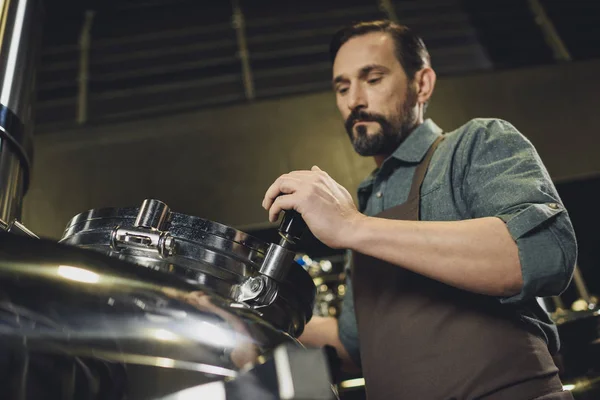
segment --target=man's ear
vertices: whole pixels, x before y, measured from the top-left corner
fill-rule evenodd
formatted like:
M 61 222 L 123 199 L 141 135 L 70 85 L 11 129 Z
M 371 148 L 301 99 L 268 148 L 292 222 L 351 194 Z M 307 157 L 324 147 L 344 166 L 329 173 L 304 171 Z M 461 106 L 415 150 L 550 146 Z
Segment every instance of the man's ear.
M 423 104 L 427 102 L 430 98 L 432 96 L 436 81 L 436 74 L 434 70 L 430 67 L 425 67 L 415 73 L 414 81 L 416 85 L 417 100 L 419 104 Z

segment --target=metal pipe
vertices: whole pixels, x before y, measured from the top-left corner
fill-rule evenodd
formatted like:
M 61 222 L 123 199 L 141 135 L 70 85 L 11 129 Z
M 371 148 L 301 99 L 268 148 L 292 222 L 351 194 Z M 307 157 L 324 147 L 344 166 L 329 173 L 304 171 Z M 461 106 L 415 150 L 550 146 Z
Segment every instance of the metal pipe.
M 557 311 L 560 310 L 565 310 L 565 305 L 560 296 L 554 296 L 551 298 L 554 305 L 554 306 Z
M 42 6 L 41 0 L 0 0 L 0 229 L 10 226 L 21 216 L 23 195 L 27 192 L 32 155 L 33 112 L 32 103 L 34 98 L 35 72 L 38 61 L 38 50 L 41 38 Z
M 399 22 L 397 14 L 394 6 L 391 0 L 379 0 L 379 6 L 380 10 L 384 11 L 390 20 L 396 23 L 398 23 Z
M 581 299 L 585 300 L 588 304 L 593 302 L 592 300 L 584 280 L 582 275 L 578 266 L 576 266 L 574 271 L 573 278 L 574 283 L 578 294 Z
M 232 0 L 233 13 L 232 20 L 233 26 L 235 30 L 238 44 L 238 52 L 242 66 L 243 79 L 245 91 L 245 93 L 247 100 L 253 100 L 255 96 L 254 83 L 250 62 L 250 58 L 247 44 L 245 28 L 245 20 L 244 15 L 240 6 L 239 0 Z
M 77 120 L 78 124 L 84 124 L 88 118 L 88 96 L 89 66 L 91 35 L 91 29 L 95 13 L 93 10 L 87 10 L 84 17 L 84 21 L 79 40 L 80 51 L 80 55 L 78 79 L 78 91 L 77 114 Z
M 0 229 L 7 230 L 12 221 L 20 217 L 21 209 L 21 203 L 24 192 L 24 183 L 26 178 L 26 174 L 19 156 L 12 149 L 13 146 L 7 134 L 0 125 Z
M 564 42 L 560 36 L 553 23 L 547 14 L 545 9 L 540 0 L 529 0 L 529 5 L 531 10 L 534 15 L 536 24 L 540 27 L 547 43 L 552 50 L 554 58 L 558 61 L 571 61 L 572 58 Z

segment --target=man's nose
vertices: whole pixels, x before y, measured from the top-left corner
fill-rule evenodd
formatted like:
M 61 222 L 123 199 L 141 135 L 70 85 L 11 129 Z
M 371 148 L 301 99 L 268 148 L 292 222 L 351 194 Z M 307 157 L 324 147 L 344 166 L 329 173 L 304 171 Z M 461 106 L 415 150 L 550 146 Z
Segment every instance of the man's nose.
M 358 85 L 354 86 L 356 87 L 350 89 L 348 104 L 348 107 L 351 111 L 365 108 L 368 106 L 367 101 L 366 95 L 363 89 Z

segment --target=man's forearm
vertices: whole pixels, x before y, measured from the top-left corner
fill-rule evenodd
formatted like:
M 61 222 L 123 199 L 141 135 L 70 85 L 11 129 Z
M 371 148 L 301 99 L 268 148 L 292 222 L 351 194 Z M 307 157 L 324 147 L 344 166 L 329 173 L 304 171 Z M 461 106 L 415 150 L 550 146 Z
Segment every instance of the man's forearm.
M 523 283 L 518 248 L 503 221 L 494 217 L 452 222 L 414 221 L 393 220 L 371 217 L 359 218 L 348 240 L 348 247 L 353 250 L 391 263 L 425 276 L 462 289 L 491 296 L 510 296 L 519 293 Z
M 349 354 L 339 339 L 339 331 L 337 318 L 329 317 L 325 317 L 313 316 L 309 323 L 307 324 L 303 333 L 299 338 L 300 342 L 307 347 L 322 347 L 328 345 L 334 347 L 342 362 L 342 369 L 348 372 L 357 372 L 358 368 L 351 359 Z

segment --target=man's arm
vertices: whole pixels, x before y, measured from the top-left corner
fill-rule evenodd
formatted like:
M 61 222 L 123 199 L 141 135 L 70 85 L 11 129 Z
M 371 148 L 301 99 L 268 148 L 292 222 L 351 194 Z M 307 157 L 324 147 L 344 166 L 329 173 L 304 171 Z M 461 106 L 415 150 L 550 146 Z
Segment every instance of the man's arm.
M 402 221 L 368 217 L 358 212 L 349 193 L 317 166 L 310 171 L 297 171 L 280 177 L 267 192 L 263 205 L 269 212 L 272 222 L 281 210 L 295 209 L 300 213 L 315 236 L 328 246 L 335 248 L 346 248 L 379 258 L 439 281 L 468 290 L 489 295 L 504 296 L 518 293 L 522 284 L 521 272 L 517 248 L 502 220 L 495 218 L 483 218 L 466 221 L 446 222 Z M 278 193 L 287 193 L 278 197 Z
M 396 221 L 367 217 L 358 212 L 349 193 L 326 173 L 315 166 L 309 171 L 295 171 L 278 178 L 266 192 L 263 207 L 268 210 L 270 220 L 275 221 L 281 210 L 294 209 L 300 213 L 315 236 L 328 246 L 335 248 L 350 248 L 457 287 L 476 292 L 500 297 L 500 302 L 518 302 L 537 296 L 559 295 L 567 286 L 571 278 L 577 254 L 576 240 L 572 225 L 546 170 L 530 142 L 507 122 L 498 120 L 484 120 L 477 122 L 469 134 L 463 136 L 452 181 L 458 185 L 456 196 L 461 198 L 465 220 L 449 222 Z
M 493 217 L 451 222 L 400 221 L 371 217 L 357 218 L 354 228 L 349 231 L 346 245 L 351 249 L 364 254 L 375 257 L 436 280 L 462 289 L 486 295 L 506 297 L 519 293 L 523 283 L 518 249 L 505 224 L 501 219 Z
M 348 352 L 342 343 L 339 337 L 339 329 L 337 319 L 333 317 L 327 317 L 313 316 L 306 326 L 304 331 L 299 338 L 300 342 L 307 347 L 323 347 L 327 345 L 334 347 L 341 360 L 343 370 L 350 373 L 359 372 L 359 369 L 352 360 Z

